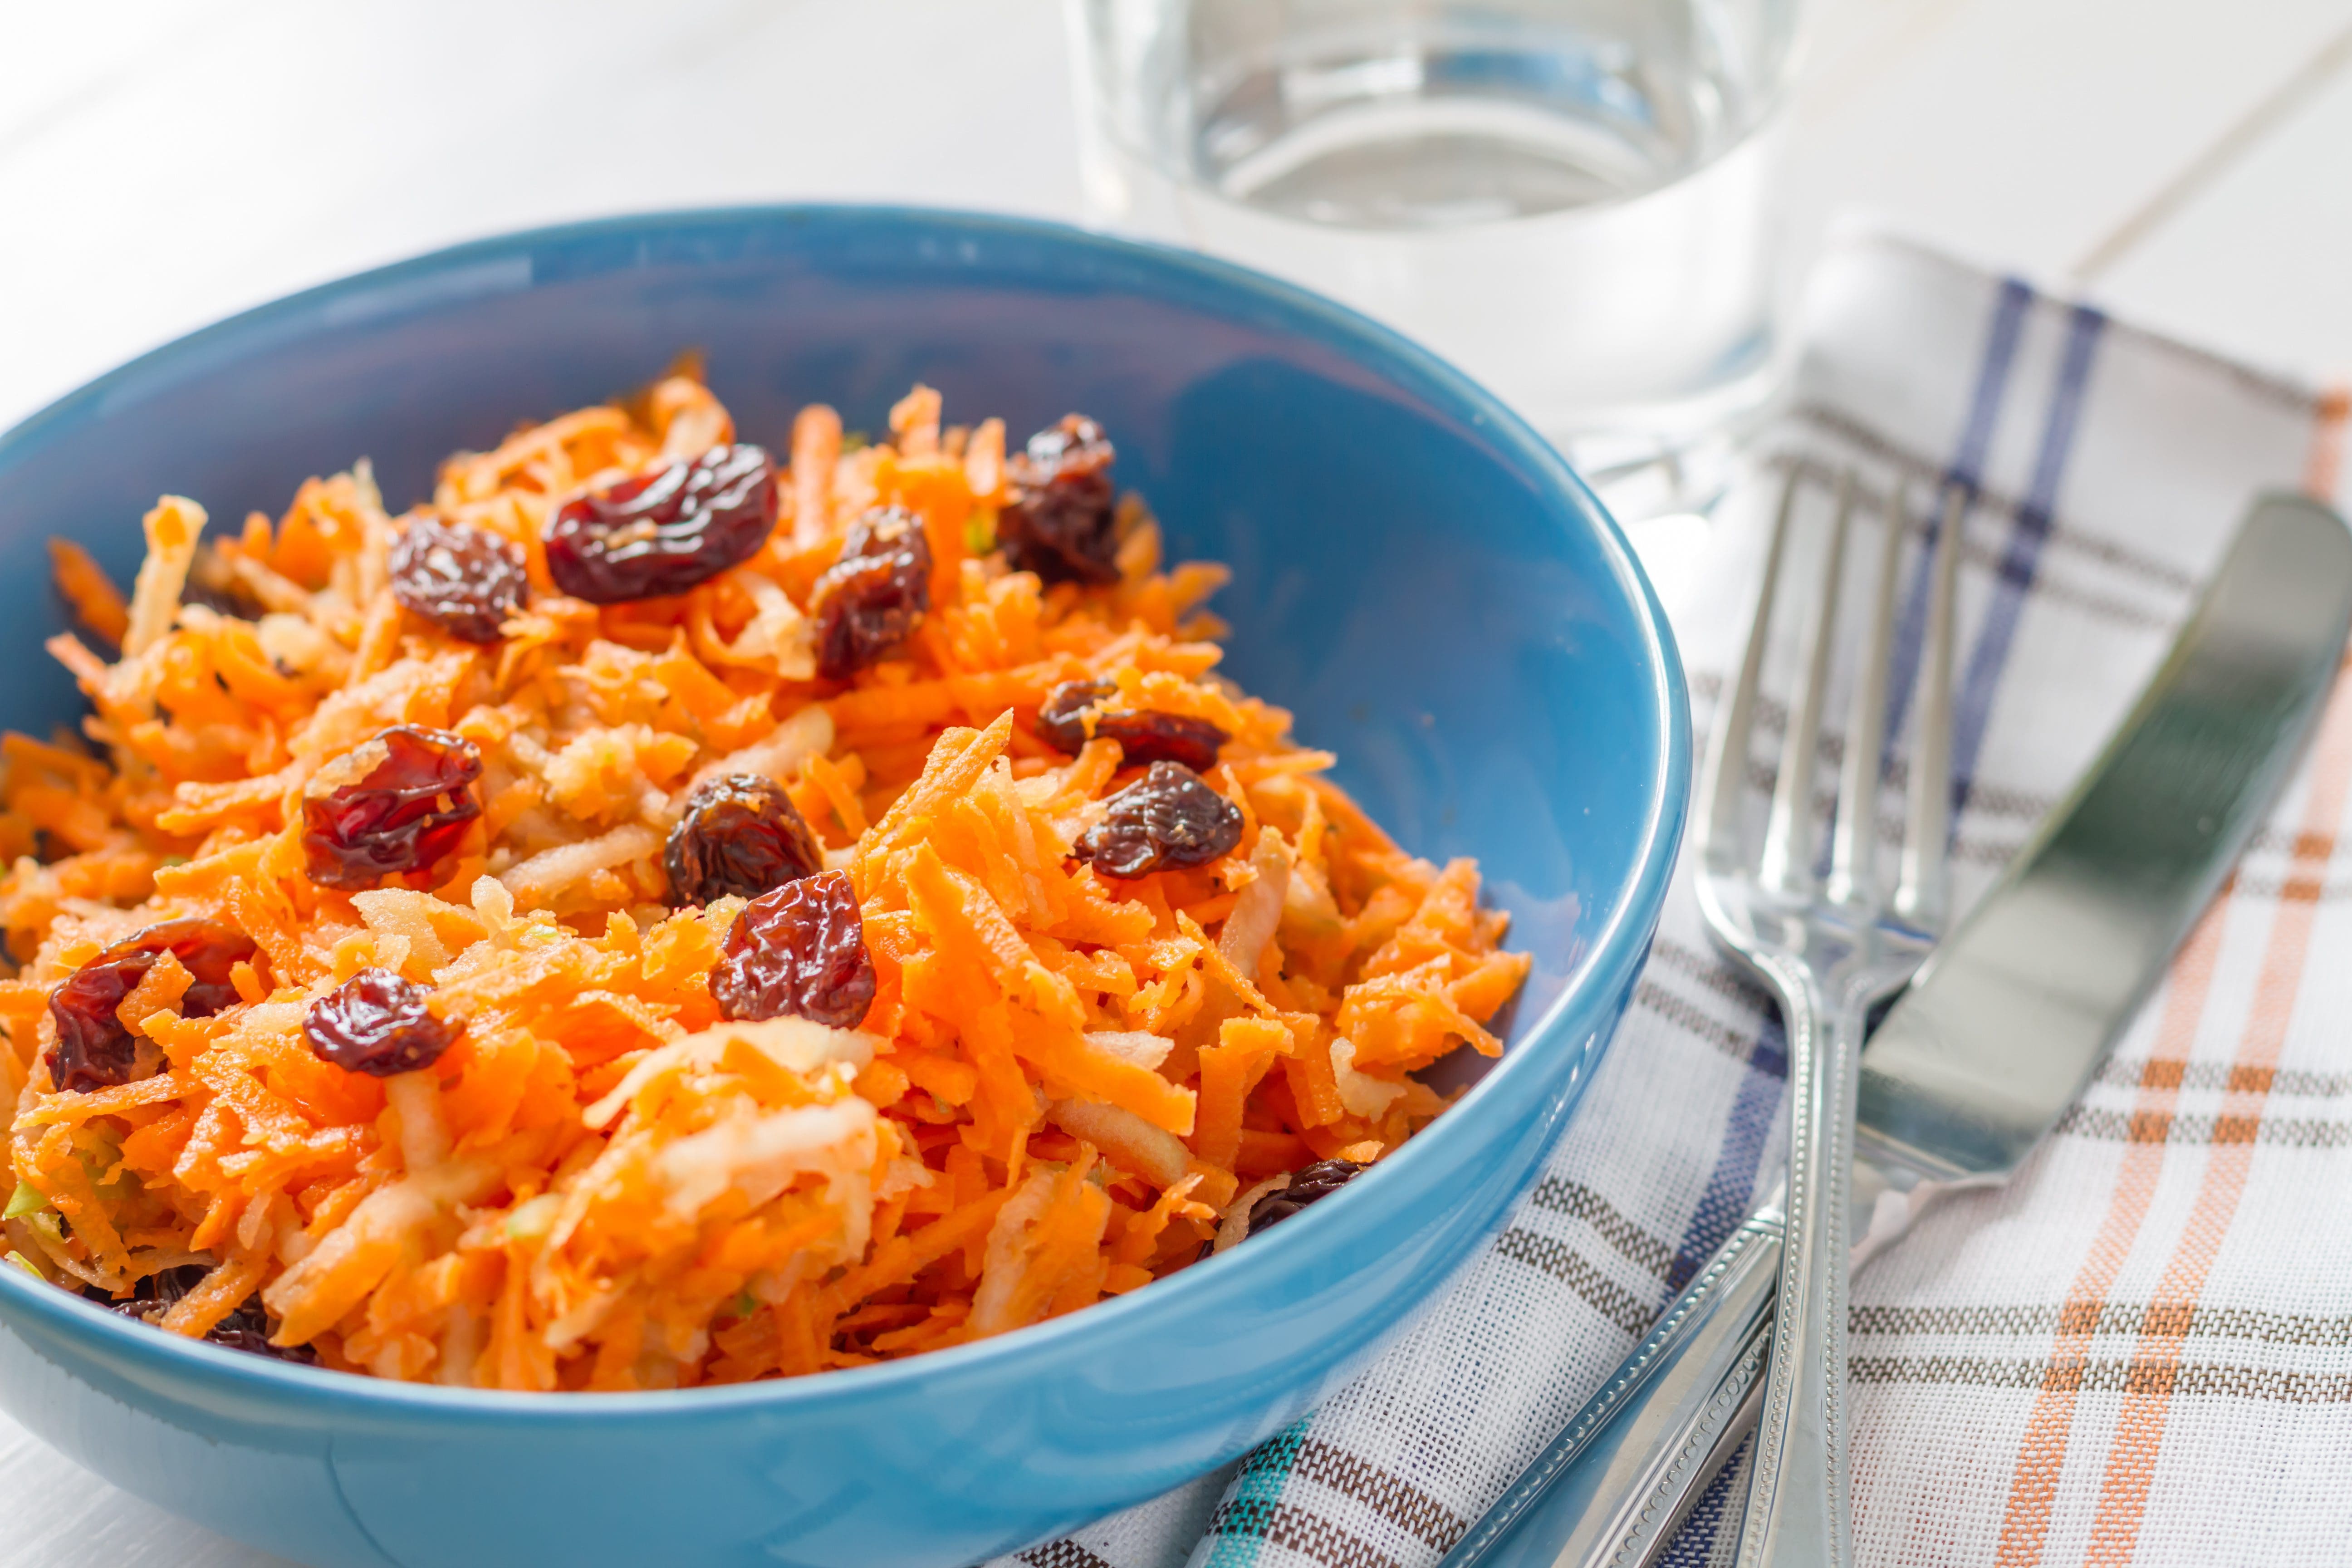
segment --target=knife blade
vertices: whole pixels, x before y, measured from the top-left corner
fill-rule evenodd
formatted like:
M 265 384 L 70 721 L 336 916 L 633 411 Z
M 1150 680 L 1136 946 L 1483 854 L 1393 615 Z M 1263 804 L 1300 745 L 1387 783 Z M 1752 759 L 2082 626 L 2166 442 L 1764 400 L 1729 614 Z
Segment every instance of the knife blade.
M 2331 510 L 2298 497 L 2271 496 L 2257 503 L 2179 639 L 2104 752 L 2025 846 L 1969 919 L 1931 956 L 1873 1036 L 1862 1058 L 1853 1214 L 1864 1228 L 1853 1238 L 1864 1258 L 1885 1245 L 1936 1191 L 2004 1182 L 2075 1100 L 2228 874 L 2284 781 L 2344 658 L 2347 621 L 2352 621 L 2352 537 Z
M 1893 1241 L 1942 1192 L 2004 1183 L 2082 1092 L 2258 827 L 2307 740 L 2352 634 L 2352 534 L 2333 510 L 2300 496 L 2259 496 L 2171 648 L 2104 750 L 1885 1016 L 1863 1053 L 1852 1205 L 1855 1268 Z M 1595 1568 L 1646 1563 L 1671 1540 L 1688 1509 L 1755 1419 L 1779 1265 L 1778 1199 L 1769 1199 L 1719 1251 L 1622 1366 L 1444 1559 L 1440 1568 Z

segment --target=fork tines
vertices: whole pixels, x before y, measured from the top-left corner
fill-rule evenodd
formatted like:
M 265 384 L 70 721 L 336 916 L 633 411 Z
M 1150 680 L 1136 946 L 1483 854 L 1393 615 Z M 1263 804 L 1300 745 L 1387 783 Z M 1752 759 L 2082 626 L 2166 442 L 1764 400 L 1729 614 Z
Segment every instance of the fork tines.
M 1949 786 L 1958 552 L 1968 496 L 1957 482 L 1946 486 L 1914 593 L 1925 600 L 1926 623 L 1918 650 L 1906 826 L 1897 880 L 1891 891 L 1883 888 L 1877 867 L 1880 792 L 1890 760 L 1888 727 L 1907 693 L 1892 689 L 1902 545 L 1911 510 L 1902 480 L 1884 493 L 1870 489 L 1852 468 L 1834 469 L 1800 456 L 1788 459 L 1744 657 L 1714 736 L 1699 825 L 1702 854 L 1718 869 L 1751 863 L 1760 887 L 1797 900 L 1819 897 L 1861 914 L 1891 913 L 1904 923 L 1935 931 L 1946 911 L 1945 869 L 1953 802 Z M 1742 843 L 1746 775 L 1781 582 L 1806 496 L 1828 491 L 1828 535 L 1816 574 L 1800 589 L 1812 612 L 1801 633 L 1796 679 L 1759 856 L 1750 860 Z M 1818 840 L 1815 772 L 1838 641 L 1842 595 L 1857 511 L 1876 513 L 1885 523 L 1852 676 L 1843 750 L 1825 866 Z

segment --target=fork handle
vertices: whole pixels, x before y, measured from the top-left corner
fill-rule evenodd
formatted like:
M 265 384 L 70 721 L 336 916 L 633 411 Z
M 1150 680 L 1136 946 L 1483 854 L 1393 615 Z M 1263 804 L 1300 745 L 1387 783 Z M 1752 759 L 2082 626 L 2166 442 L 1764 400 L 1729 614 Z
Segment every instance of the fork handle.
M 1727 1238 L 1618 1370 L 1441 1563 L 1439 1568 L 1632 1568 L 1662 1548 L 1756 1415 L 1780 1266 L 1783 1222 L 1776 1200 L 1769 1202 Z
M 1759 963 L 1779 992 L 1790 1049 L 1791 1100 L 1787 1220 L 1765 1393 L 1751 1458 L 1747 1508 L 1739 1536 L 1738 1568 L 1849 1568 L 1850 1553 L 1845 1334 L 1849 1270 L 1848 1175 L 1853 1164 L 1857 1073 L 1869 994 L 1855 989 L 1830 1002 L 1810 968 L 1776 955 Z

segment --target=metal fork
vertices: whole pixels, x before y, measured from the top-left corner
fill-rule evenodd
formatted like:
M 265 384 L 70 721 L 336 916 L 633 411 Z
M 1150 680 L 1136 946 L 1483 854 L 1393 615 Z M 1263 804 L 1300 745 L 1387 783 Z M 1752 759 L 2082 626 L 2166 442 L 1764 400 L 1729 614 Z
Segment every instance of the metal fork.
M 1943 922 L 1949 815 L 1954 590 L 1964 491 L 1948 490 L 1931 556 L 1904 854 L 1891 890 L 1878 873 L 1878 811 L 1906 505 L 1899 489 L 1883 504 L 1888 524 L 1857 664 L 1827 868 L 1818 863 L 1814 770 L 1839 623 L 1839 595 L 1863 487 L 1850 470 L 1836 478 L 1828 540 L 1764 837 L 1752 857 L 1742 810 L 1763 668 L 1797 505 L 1814 469 L 1795 461 L 1780 496 L 1744 659 L 1718 722 L 1699 798 L 1696 889 L 1713 934 L 1778 997 L 1788 1037 L 1792 1098 L 1790 1174 L 1717 1250 L 1615 1373 L 1444 1559 L 1440 1568 L 1475 1568 L 1492 1559 L 1563 1568 L 1626 1568 L 1653 1561 L 1748 1428 L 1757 1428 L 1741 1568 L 1844 1568 L 1850 1559 L 1843 1413 L 1847 1184 L 1855 1116 L 1855 1065 L 1869 1013 L 1917 969 Z
M 1763 840 L 1751 859 L 1743 826 L 1745 776 L 1781 572 L 1805 471 L 1793 464 L 1780 505 L 1746 655 L 1710 751 L 1699 829 L 1696 893 L 1716 942 L 1775 994 L 1785 1026 L 1792 1100 L 1779 1286 L 1738 1559 L 1740 1568 L 1845 1568 L 1851 1560 L 1844 1352 L 1848 1264 L 1847 1184 L 1854 1136 L 1856 1066 L 1871 1010 L 1905 983 L 1927 953 L 1946 915 L 1957 557 L 1967 498 L 1961 486 L 1948 486 L 1933 541 L 1901 863 L 1891 889 L 1877 872 L 1879 805 L 1904 506 L 1897 489 L 1854 680 L 1826 877 L 1818 867 L 1813 772 L 1839 622 L 1838 603 L 1859 485 L 1850 470 L 1838 479 L 1831 529 Z

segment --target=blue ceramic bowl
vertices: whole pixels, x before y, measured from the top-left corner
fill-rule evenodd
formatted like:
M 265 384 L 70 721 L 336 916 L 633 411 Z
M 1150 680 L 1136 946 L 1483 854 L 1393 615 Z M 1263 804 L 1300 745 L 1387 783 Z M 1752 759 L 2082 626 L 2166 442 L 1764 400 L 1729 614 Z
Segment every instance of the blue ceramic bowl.
M 1685 694 L 1665 623 L 1620 533 L 1558 457 L 1490 395 L 1400 338 L 1320 300 L 1228 266 L 1039 224 L 916 211 L 774 207 L 618 219 L 472 244 L 315 289 L 198 332 L 89 384 L 0 439 L 0 656 L 15 665 L 0 722 L 38 732 L 78 713 L 78 698 L 38 646 L 58 624 L 42 541 L 71 534 L 128 581 L 143 510 L 163 490 L 194 496 L 220 521 L 282 507 L 300 480 L 369 455 L 394 508 L 425 493 L 441 456 L 489 446 L 514 425 L 637 386 L 693 345 L 749 437 L 779 443 L 796 407 L 824 399 L 867 430 L 916 379 L 941 389 L 951 418 L 1002 414 L 1016 436 L 1080 408 L 1115 439 L 1120 481 L 1150 497 L 1178 555 L 1231 563 L 1232 674 L 1296 713 L 1301 736 L 1339 754 L 1338 779 L 1417 854 L 1475 857 L 1534 965 L 1500 1065 L 1418 1140 L 1297 1224 L 1135 1294 L 1002 1339 L 887 1365 L 786 1382 L 664 1394 L 535 1396 L 415 1387 L 289 1366 L 154 1332 L 0 1268 L 0 1403 L 58 1447 L 138 1496 L 272 1552 L 335 1568 L 964 1563 L 1025 1544 L 1162 1490 L 1266 1438 L 1332 1390 L 1492 1232 L 1569 1117 L 1622 1011 L 1663 901 L 1686 793 Z

